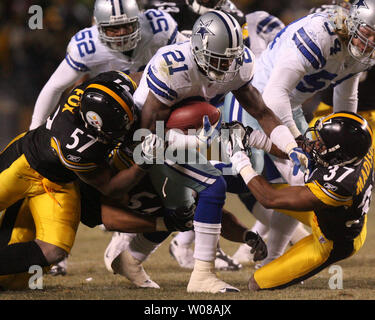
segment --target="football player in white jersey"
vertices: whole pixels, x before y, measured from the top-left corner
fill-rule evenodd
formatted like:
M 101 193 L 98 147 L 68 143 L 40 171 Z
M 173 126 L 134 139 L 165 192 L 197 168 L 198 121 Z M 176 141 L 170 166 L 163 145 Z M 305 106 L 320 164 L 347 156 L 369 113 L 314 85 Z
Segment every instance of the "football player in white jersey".
M 178 31 L 176 22 L 168 13 L 153 9 L 141 12 L 138 7 L 136 0 L 96 0 L 94 10 L 94 20 L 95 24 L 91 27 L 81 30 L 74 35 L 68 45 L 65 59 L 60 64 L 43 88 L 38 97 L 34 110 L 30 129 L 34 129 L 43 123 L 56 106 L 64 91 L 85 75 L 91 78 L 102 72 L 113 70 L 120 70 L 128 74 L 142 71 L 150 59 L 160 47 L 185 39 Z
M 336 11 L 315 13 L 298 20 L 284 28 L 269 45 L 259 58 L 252 84 L 262 92 L 264 101 L 277 114 L 284 124 L 288 126 L 296 139 L 307 130 L 307 123 L 303 116 L 301 104 L 318 92 L 330 86 L 334 88 L 333 103 L 334 111 L 357 111 L 357 91 L 360 73 L 372 67 L 375 63 L 374 57 L 375 39 L 375 0 L 355 0 L 349 12 L 338 6 Z M 273 240 L 268 239 L 269 255 L 262 264 L 266 264 L 281 254 L 291 238 L 286 235 L 294 231 L 295 223 L 280 223 L 285 217 L 281 215 L 272 215 L 272 219 L 281 219 L 277 224 L 285 226 L 283 235 Z
M 223 11 L 234 17 L 242 27 L 243 39 L 245 45 L 251 49 L 256 57 L 265 49 L 267 45 L 284 26 L 280 20 L 263 11 L 257 11 L 246 15 L 242 12 L 229 0 L 175 0 L 170 2 L 153 0 L 146 5 L 146 8 L 156 8 L 168 12 L 177 21 L 179 30 L 184 34 L 191 35 L 191 30 L 195 21 L 203 14 L 213 9 Z M 184 268 L 193 269 L 194 263 L 192 245 L 194 241 L 194 231 L 188 231 L 186 232 L 180 232 L 172 239 L 169 249 L 172 257 L 176 259 L 180 266 Z M 224 253 L 218 244 L 217 257 L 215 261 L 215 267 L 219 270 L 238 270 L 243 266 L 237 260 Z M 264 234 L 262 231 L 265 227 L 258 221 L 254 226 L 254 231 Z M 250 258 L 250 249 L 244 245 L 241 251 L 248 261 Z M 230 119 L 229 116 L 224 119 Z M 256 148 L 252 151 L 256 152 Z
M 278 18 L 264 11 L 256 11 L 246 15 L 246 29 L 248 34 L 249 46 L 255 56 L 256 61 L 260 57 L 261 53 L 267 48 L 268 44 L 272 42 L 274 38 L 285 26 Z M 260 216 L 261 220 L 256 221 L 251 230 L 260 234 L 263 238 L 267 237 L 270 226 L 272 210 L 268 210 L 262 207 L 250 193 L 243 193 L 238 196 L 243 203 L 255 217 Z M 257 127 L 257 121 L 242 109 L 230 92 L 225 99 L 225 107 L 222 108 L 223 114 L 223 120 L 227 122 L 234 121 L 239 121 L 247 126 Z M 240 263 L 253 262 L 253 257 L 250 253 L 250 249 L 246 244 L 242 244 L 233 255 L 233 258 Z M 263 150 L 252 148 L 252 156 L 251 158 L 253 165 L 257 172 L 261 173 L 263 169 Z M 295 243 L 300 239 L 308 234 L 302 223 L 298 223 L 295 229 L 292 233 L 291 243 Z M 292 220 L 288 216 L 284 219 Z
M 134 95 L 137 104 L 142 110 L 141 127 L 155 130 L 157 120 L 166 120 L 171 112 L 171 107 L 190 99 L 201 99 L 216 105 L 228 92 L 232 91 L 246 109 L 250 113 L 261 123 L 263 129 L 277 147 L 295 160 L 296 168 L 302 165 L 307 165 L 307 159 L 304 154 L 299 152 L 296 142 L 290 132 L 264 103 L 258 92 L 250 83 L 253 75 L 254 55 L 248 48 L 243 46 L 243 41 L 241 28 L 236 20 L 232 16 L 220 11 L 213 10 L 203 15 L 195 22 L 192 32 L 191 41 L 179 43 L 161 48 L 149 62 L 142 76 L 139 86 Z M 194 225 L 196 235 L 194 252 L 195 264 L 188 286 L 188 292 L 223 292 L 234 291 L 233 287 L 218 279 L 213 271 L 216 247 L 221 227 L 221 209 L 220 205 L 225 197 L 225 184 L 219 175 L 213 179 L 208 165 L 192 164 L 187 165 L 177 164 L 187 177 L 191 174 L 206 178 L 198 181 L 191 176 L 192 184 L 198 184 L 205 194 L 199 200 L 213 201 L 206 205 L 197 206 Z M 158 140 L 151 135 L 146 138 L 150 143 L 152 150 L 152 143 Z

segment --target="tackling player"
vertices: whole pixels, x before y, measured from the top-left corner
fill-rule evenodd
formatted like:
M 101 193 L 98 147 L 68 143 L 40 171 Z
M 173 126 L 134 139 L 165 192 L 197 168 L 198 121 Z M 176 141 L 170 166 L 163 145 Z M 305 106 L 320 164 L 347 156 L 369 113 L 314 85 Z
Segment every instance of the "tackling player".
M 261 92 L 265 102 L 291 131 L 296 139 L 305 132 L 308 126 L 300 106 L 308 99 L 318 92 L 328 87 L 333 87 L 333 110 L 357 111 L 358 98 L 357 96 L 358 84 L 361 73 L 374 65 L 375 33 L 375 0 L 354 1 L 349 12 L 340 6 L 330 12 L 320 12 L 311 14 L 288 25 L 279 33 L 259 58 L 253 81 L 253 85 Z M 272 215 L 272 225 L 283 225 L 284 233 L 268 242 L 269 248 L 269 255 L 265 264 L 278 256 L 289 242 L 290 236 L 285 237 L 285 233 L 291 235 L 296 225 L 289 217 Z
M 262 177 L 253 170 L 250 161 L 245 153 L 238 138 L 233 135 L 232 140 L 234 152 L 230 153 L 232 163 L 237 173 L 241 175 L 248 188 L 261 204 L 268 208 L 278 208 L 312 228 L 312 234 L 302 239 L 284 254 L 256 271 L 249 281 L 249 290 L 284 288 L 309 278 L 335 262 L 348 258 L 357 252 L 365 243 L 367 215 L 369 209 L 374 181 L 374 151 L 372 147 L 373 133 L 366 120 L 357 114 L 349 112 L 337 112 L 319 119 L 307 132 L 312 132 L 316 139 L 312 141 L 308 139 L 306 133 L 301 147 L 309 153 L 313 160 L 311 166 L 304 176 L 304 186 L 291 186 L 281 189 L 275 189 Z M 294 212 L 301 209 L 306 212 Z
M 65 90 L 84 78 L 91 78 L 102 72 L 114 70 L 120 70 L 128 74 L 132 73 L 132 77 L 137 83 L 139 76 L 150 59 L 160 47 L 186 39 L 177 31 L 177 24 L 168 13 L 153 9 L 141 13 L 135 0 L 116 0 L 112 1 L 96 0 L 94 8 L 94 26 L 78 31 L 68 43 L 66 56 L 40 92 L 34 108 L 30 130 L 35 128 L 44 123 L 49 115 L 55 108 Z M 58 266 L 54 266 L 51 270 L 52 275 L 67 274 L 67 261 L 62 261 Z
M 80 199 L 78 186 L 76 182 L 78 178 L 98 189 L 101 193 L 121 203 L 126 192 L 144 176 L 145 172 L 136 165 L 113 176 L 111 170 L 106 162 L 109 152 L 127 135 L 131 134 L 138 115 L 131 95 L 125 88 L 133 87 L 133 82 L 125 74 L 118 72 L 107 72 L 99 75 L 75 88 L 68 97 L 47 120 L 45 124 L 16 137 L 0 154 L 0 210 L 4 210 L 21 199 L 28 198 L 28 204 L 35 224 L 36 240 L 11 244 L 0 249 L 0 275 L 27 272 L 31 265 L 47 266 L 63 259 L 70 251 L 73 245 L 80 217 Z

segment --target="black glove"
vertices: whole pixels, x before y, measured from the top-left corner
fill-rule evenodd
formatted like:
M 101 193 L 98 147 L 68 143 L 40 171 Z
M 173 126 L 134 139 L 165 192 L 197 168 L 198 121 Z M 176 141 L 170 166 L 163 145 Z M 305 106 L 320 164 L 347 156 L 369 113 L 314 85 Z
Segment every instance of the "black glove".
M 164 209 L 164 213 L 163 217 L 165 226 L 166 226 L 168 231 L 188 231 L 193 229 L 193 220 L 196 206 L 193 203 L 189 208 L 185 207 L 181 207 L 174 210 L 168 209 Z
M 244 237 L 244 242 L 252 248 L 250 252 L 254 255 L 252 260 L 257 261 L 262 260 L 266 258 L 268 253 L 267 246 L 260 235 L 249 230 L 245 232 Z

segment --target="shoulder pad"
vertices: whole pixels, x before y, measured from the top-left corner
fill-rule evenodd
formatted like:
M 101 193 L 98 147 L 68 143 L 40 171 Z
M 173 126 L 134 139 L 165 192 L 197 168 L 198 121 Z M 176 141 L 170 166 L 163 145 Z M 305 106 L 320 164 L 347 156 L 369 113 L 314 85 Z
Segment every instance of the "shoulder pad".
M 98 37 L 98 32 L 96 27 L 90 27 L 79 31 L 72 37 L 68 45 L 66 59 L 69 65 L 75 70 L 85 72 L 89 70 L 94 63 L 94 58 L 96 54 L 98 54 L 97 50 L 100 45 Z
M 147 21 L 144 26 L 150 34 L 153 42 L 155 42 L 160 46 L 167 45 L 175 43 L 178 30 L 178 26 L 177 23 L 172 16 L 168 13 L 161 10 L 149 9 L 143 13 L 142 20 Z
M 357 173 L 355 169 L 351 167 L 347 167 L 331 166 L 327 168 L 320 166 L 316 166 L 312 171 L 307 181 L 306 186 L 323 202 L 329 205 L 335 206 L 350 205 L 352 200 L 353 192 L 357 179 Z

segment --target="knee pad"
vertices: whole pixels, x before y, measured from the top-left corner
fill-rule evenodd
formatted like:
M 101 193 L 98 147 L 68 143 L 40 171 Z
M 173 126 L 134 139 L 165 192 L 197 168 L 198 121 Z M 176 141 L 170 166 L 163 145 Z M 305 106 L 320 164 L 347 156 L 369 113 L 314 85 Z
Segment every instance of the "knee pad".
M 224 205 L 225 201 L 227 188 L 227 184 L 223 176 L 217 176 L 216 179 L 215 183 L 214 183 L 199 193 L 199 198 L 207 198 L 211 201 L 210 202 L 219 204 Z
M 196 210 L 194 218 L 194 221 L 206 223 L 220 223 L 222 215 L 222 208 L 225 202 L 226 194 L 227 187 L 225 179 L 221 176 L 219 176 L 214 183 L 202 191 L 198 195 L 198 201 Z

